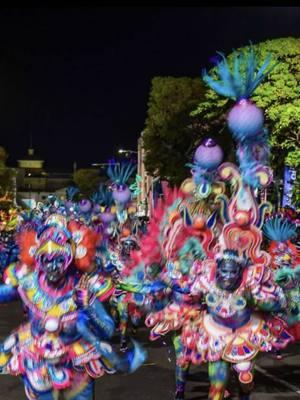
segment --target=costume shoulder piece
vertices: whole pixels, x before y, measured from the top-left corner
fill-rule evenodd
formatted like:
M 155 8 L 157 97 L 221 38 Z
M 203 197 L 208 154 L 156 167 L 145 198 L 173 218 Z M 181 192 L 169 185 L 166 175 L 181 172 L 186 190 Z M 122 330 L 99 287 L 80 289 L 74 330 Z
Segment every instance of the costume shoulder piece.
M 271 270 L 263 265 L 261 264 L 254 264 L 256 265 L 249 266 L 245 272 L 246 272 L 246 282 L 245 282 L 248 287 L 254 288 L 258 286 L 262 283 L 266 281 L 271 278 Z
M 25 264 L 11 263 L 5 270 L 3 276 L 3 280 L 5 284 L 17 287 L 19 284 L 20 279 L 24 278 L 30 271 L 27 265 Z

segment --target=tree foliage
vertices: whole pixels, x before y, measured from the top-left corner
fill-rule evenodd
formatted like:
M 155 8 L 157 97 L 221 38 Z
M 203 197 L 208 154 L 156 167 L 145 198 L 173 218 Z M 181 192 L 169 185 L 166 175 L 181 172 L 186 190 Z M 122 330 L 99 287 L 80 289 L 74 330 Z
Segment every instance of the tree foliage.
M 160 176 L 161 179 L 167 180 L 172 184 L 179 184 L 190 174 L 185 165 L 190 159 L 190 155 L 195 147 L 195 143 L 199 137 L 198 118 L 191 117 L 190 113 L 203 98 L 205 89 L 201 79 L 197 78 L 196 79 L 185 77 L 180 78 L 170 77 L 154 77 L 152 82 L 149 100 L 147 117 L 143 134 L 143 141 L 146 152 L 145 163 L 147 171 L 154 176 Z
M 100 178 L 99 171 L 95 169 L 78 169 L 74 174 L 73 178 L 75 183 L 79 189 L 82 196 L 87 197 L 88 197 L 93 193 L 98 190 L 98 187 L 100 182 Z
M 253 45 L 254 49 L 258 52 L 262 64 L 264 59 L 271 53 L 272 54 L 273 62 L 277 64 L 268 76 L 255 91 L 252 97 L 256 104 L 264 110 L 266 124 L 269 129 L 271 149 L 271 163 L 277 175 L 283 176 L 283 165 L 286 164 L 295 168 L 299 171 L 300 162 L 300 55 L 300 38 L 289 38 L 284 38 L 269 40 Z M 198 117 L 207 131 L 212 130 L 216 130 L 222 132 L 226 125 L 226 115 L 233 104 L 232 100 L 221 97 L 211 90 L 207 89 L 204 100 L 200 102 L 196 108 L 191 114 Z M 233 53 L 227 56 L 228 64 L 232 66 Z M 242 50 L 248 52 L 251 46 L 246 46 Z M 211 75 L 215 75 L 215 67 L 210 70 Z M 298 171 L 298 181 L 300 178 Z

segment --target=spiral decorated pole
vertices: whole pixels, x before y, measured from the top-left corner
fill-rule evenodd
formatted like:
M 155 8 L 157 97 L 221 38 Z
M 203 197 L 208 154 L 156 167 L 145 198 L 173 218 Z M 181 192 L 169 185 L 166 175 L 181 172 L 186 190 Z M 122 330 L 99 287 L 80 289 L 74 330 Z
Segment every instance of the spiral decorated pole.
M 212 184 L 215 179 L 216 175 L 216 171 L 218 167 L 221 163 L 223 159 L 223 152 L 220 146 L 216 142 L 213 138 L 207 138 L 200 144 L 196 150 L 194 157 L 193 164 L 188 164 L 191 168 L 193 179 L 195 185 L 196 195 L 200 198 L 207 198 L 211 194 L 212 190 Z

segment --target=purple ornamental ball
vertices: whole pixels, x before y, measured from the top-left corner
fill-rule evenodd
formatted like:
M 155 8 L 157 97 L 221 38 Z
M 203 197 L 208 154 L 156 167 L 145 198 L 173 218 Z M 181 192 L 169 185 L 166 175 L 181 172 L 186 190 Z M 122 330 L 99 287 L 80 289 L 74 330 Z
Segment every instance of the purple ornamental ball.
M 90 211 L 90 210 L 92 206 L 91 202 L 87 199 L 82 199 L 79 204 L 79 207 L 82 212 L 86 212 Z
M 262 110 L 249 100 L 245 99 L 242 99 L 232 108 L 229 114 L 227 119 L 229 128 L 233 134 L 236 139 L 241 140 L 255 135 L 262 131 L 263 126 L 264 122 L 264 116 Z
M 114 220 L 115 216 L 114 214 L 107 211 L 105 212 L 104 212 L 100 214 L 100 218 L 103 223 L 108 224 L 112 222 Z
M 65 205 L 67 209 L 69 209 L 73 207 L 73 202 L 70 200 L 69 200 L 65 202 Z
M 205 169 L 211 170 L 217 168 L 221 163 L 223 159 L 223 152 L 220 146 L 216 143 L 214 139 L 210 138 L 206 138 L 196 150 L 194 157 L 195 162 L 201 167 Z
M 127 203 L 130 199 L 131 197 L 131 193 L 129 188 L 127 187 L 129 186 L 120 185 L 117 189 L 113 191 L 112 196 L 116 203 L 123 204 Z

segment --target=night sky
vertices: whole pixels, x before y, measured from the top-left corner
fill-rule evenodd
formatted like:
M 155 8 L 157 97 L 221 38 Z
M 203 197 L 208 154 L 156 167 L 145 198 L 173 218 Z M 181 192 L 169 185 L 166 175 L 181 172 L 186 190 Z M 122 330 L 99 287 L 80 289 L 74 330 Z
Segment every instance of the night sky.
M 68 168 L 71 172 L 74 160 L 81 167 L 87 167 L 94 162 L 105 162 L 115 154 L 120 147 L 136 150 L 136 141 L 144 127 L 151 79 L 155 76 L 199 77 L 203 68 L 212 66 L 209 61 L 217 50 L 229 53 L 232 49 L 247 45 L 250 40 L 254 43 L 268 39 L 291 36 L 300 37 L 300 7 L 116 7 L 109 7 L 0 9 L 0 145 L 4 146 L 9 154 L 8 164 L 13 166 L 18 158 L 25 154 L 32 134 L 35 151 L 46 160 L 46 167 Z

